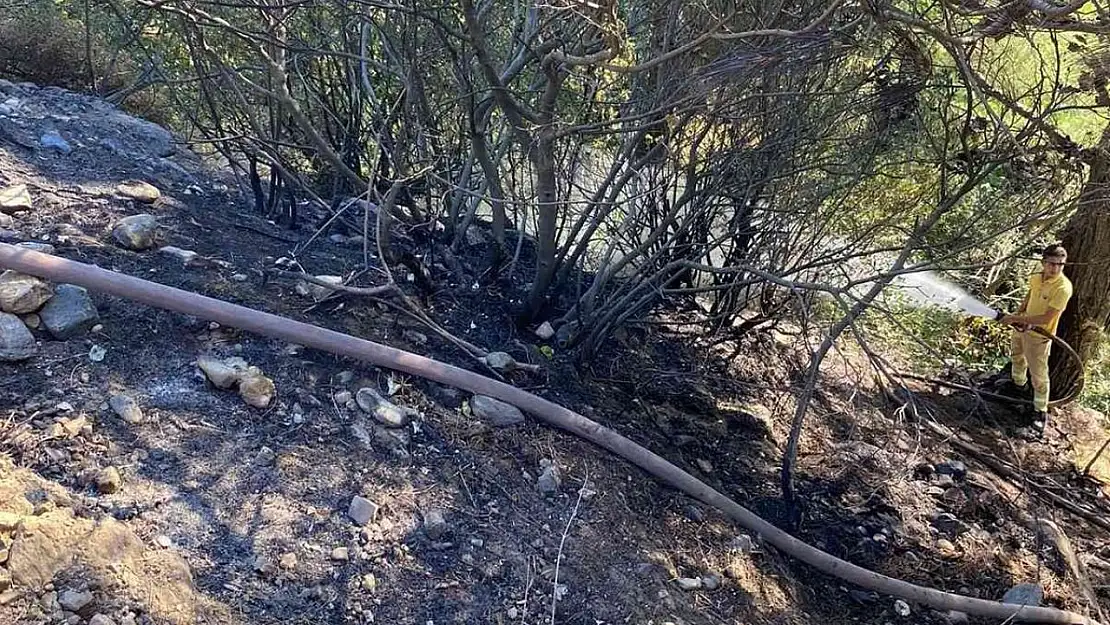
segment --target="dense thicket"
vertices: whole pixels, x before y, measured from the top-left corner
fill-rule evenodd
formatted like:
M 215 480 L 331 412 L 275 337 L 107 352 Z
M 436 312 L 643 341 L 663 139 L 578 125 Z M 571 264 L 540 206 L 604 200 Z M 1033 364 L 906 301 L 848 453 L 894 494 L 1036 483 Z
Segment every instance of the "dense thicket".
M 843 331 L 865 340 L 861 316 L 886 314 L 883 295 L 899 274 L 954 267 L 973 288 L 998 297 L 1021 287 L 1014 260 L 1062 233 L 1080 264 L 1072 273 L 1079 295 L 1064 324 L 1065 336 L 1092 360 L 1110 311 L 1104 262 L 1110 245 L 1106 220 L 1110 128 L 1104 119 L 1110 66 L 1104 41 L 1110 22 L 1097 3 L 1010 2 L 935 2 L 572 0 L 550 2 L 321 0 L 65 0 L 56 4 L 27 1 L 0 16 L 0 72 L 41 79 L 42 63 L 27 63 L 28 49 L 58 51 L 17 28 L 29 16 L 65 34 L 72 59 L 65 82 L 83 82 L 117 98 L 156 93 L 163 113 L 186 135 L 222 155 L 240 176 L 245 199 L 290 226 L 317 227 L 304 219 L 305 205 L 329 212 L 331 225 L 357 230 L 391 263 L 396 232 L 426 237 L 448 253 L 462 246 L 475 219 L 489 220 L 492 234 L 483 280 L 528 283 L 518 295 L 524 321 L 553 320 L 568 346 L 587 359 L 617 329 L 679 304 L 696 314 L 681 316 L 684 329 L 724 341 L 791 312 L 829 326 L 809 372 L 810 391 L 823 355 Z M 837 313 L 816 318 L 808 313 L 818 300 Z M 795 418 L 798 432 L 809 402 L 804 395 Z M 521 255 L 524 236 L 534 243 L 534 254 Z M 1062 382 L 1075 373 L 1059 367 Z

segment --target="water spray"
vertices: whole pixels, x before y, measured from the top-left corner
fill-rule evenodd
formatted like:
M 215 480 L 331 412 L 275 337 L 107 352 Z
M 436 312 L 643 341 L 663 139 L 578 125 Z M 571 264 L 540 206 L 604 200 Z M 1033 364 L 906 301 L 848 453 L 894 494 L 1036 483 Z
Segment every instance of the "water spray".
M 943 279 L 931 272 L 920 272 L 901 276 L 897 282 L 910 299 L 920 305 L 930 305 L 1001 323 L 1006 313 L 989 306 L 957 286 Z M 1049 408 L 1059 407 L 1074 401 L 1082 391 L 1085 382 L 1082 360 L 1072 347 L 1054 334 L 1038 326 L 1032 326 L 1029 330 L 1050 340 L 1073 359 L 1080 374 L 1077 380 L 1066 396 L 1049 402 Z M 899 377 L 929 382 L 954 389 L 968 391 L 994 400 L 1021 405 L 1032 404 L 1028 400 L 990 392 L 944 380 L 903 374 Z

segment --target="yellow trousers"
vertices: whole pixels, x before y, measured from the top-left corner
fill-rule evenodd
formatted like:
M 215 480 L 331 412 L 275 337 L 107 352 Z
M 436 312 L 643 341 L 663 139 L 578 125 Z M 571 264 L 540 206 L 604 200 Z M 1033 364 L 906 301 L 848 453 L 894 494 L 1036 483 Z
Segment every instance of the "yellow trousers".
M 1013 382 L 1020 387 L 1024 386 L 1028 377 L 1031 382 L 1034 392 L 1033 403 L 1036 411 L 1047 411 L 1050 389 L 1048 364 L 1051 345 L 1051 340 L 1033 332 L 1021 332 L 1014 330 L 1012 337 L 1012 346 L 1011 353 Z

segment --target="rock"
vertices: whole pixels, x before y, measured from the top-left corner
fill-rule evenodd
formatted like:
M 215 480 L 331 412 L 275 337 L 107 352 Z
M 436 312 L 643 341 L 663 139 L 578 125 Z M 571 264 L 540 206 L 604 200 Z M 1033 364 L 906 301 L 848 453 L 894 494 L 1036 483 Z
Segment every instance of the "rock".
M 196 264 L 200 256 L 197 252 L 172 246 L 165 246 L 158 249 L 159 253 L 161 253 L 176 257 L 186 266 Z
M 1038 606 L 1041 604 L 1044 598 L 1044 590 L 1039 584 L 1031 583 L 1021 583 L 1016 585 L 1006 592 L 1002 599 L 1002 603 L 1017 605 Z
M 115 621 L 105 615 L 97 613 L 89 620 L 88 625 L 116 625 Z
M 544 321 L 535 331 L 536 336 L 542 340 L 547 340 L 555 335 L 555 331 L 550 322 Z
M 54 295 L 46 303 L 38 313 L 43 323 L 52 336 L 59 340 L 66 340 L 86 331 L 98 322 L 98 313 L 86 289 L 75 285 L 61 284 L 54 287 Z
M 7 214 L 0 212 L 0 229 L 10 230 L 15 224 L 13 217 Z
M 80 612 L 94 602 L 94 595 L 89 591 L 64 590 L 58 597 L 58 604 L 64 609 L 75 613 Z
M 750 554 L 755 552 L 756 550 L 754 542 L 750 535 L 744 534 L 740 534 L 730 542 L 729 547 L 745 554 Z
M 930 519 L 933 526 L 939 531 L 953 537 L 968 531 L 968 526 L 952 514 L 947 512 L 935 512 Z
M 335 289 L 325 286 L 308 282 L 303 280 L 298 282 L 294 288 L 295 292 L 299 295 L 312 298 L 317 301 L 322 300 L 334 293 Z M 316 279 L 330 284 L 339 285 L 343 285 L 343 279 L 341 276 L 329 275 L 316 275 Z
M 507 427 L 523 423 L 525 419 L 523 413 L 514 406 L 487 396 L 475 395 L 470 398 L 470 407 L 474 415 L 495 427 Z
M 286 553 L 281 556 L 279 560 L 279 566 L 284 569 L 291 570 L 297 566 L 298 558 L 295 553 Z
M 709 574 L 703 575 L 700 580 L 703 588 L 707 590 L 715 590 L 721 586 L 721 579 L 719 575 L 710 572 Z
M 28 359 L 35 355 L 38 347 L 34 337 L 21 320 L 16 316 L 6 313 L 0 313 L 0 362 L 16 362 Z
M 849 597 L 854 601 L 860 604 L 864 604 L 864 605 L 873 603 L 879 600 L 878 594 L 872 591 L 868 591 L 857 589 L 853 589 L 849 591 Z
M 351 392 L 344 390 L 345 391 L 340 391 L 334 394 L 333 398 L 336 404 L 341 407 L 346 406 L 353 398 Z
M 500 372 L 508 372 L 517 368 L 517 363 L 513 357 L 504 352 L 491 352 L 480 360 L 488 366 L 493 369 Z
M 337 547 L 332 550 L 330 554 L 330 559 L 338 561 L 349 561 L 349 549 L 346 547 Z
M 441 510 L 433 509 L 424 513 L 424 529 L 426 534 L 433 540 L 438 540 L 448 533 L 449 528 Z
M 51 130 L 43 134 L 40 138 L 39 142 L 42 148 L 46 149 L 55 150 L 64 154 L 68 154 L 72 152 L 72 148 L 68 142 L 56 131 Z
M 908 617 L 911 613 L 911 609 L 907 602 L 901 599 L 896 599 L 893 605 L 895 613 L 902 617 Z
M 36 277 L 10 270 L 0 273 L 0 311 L 15 314 L 23 314 L 35 312 L 53 296 L 53 290 L 48 282 Z
M 207 356 L 202 356 L 197 359 L 197 365 L 213 385 L 221 389 L 231 389 L 248 369 L 248 363 L 241 358 L 235 357 L 222 360 Z
M 152 203 L 158 200 L 162 196 L 158 188 L 146 182 L 137 180 L 128 180 L 116 186 L 116 191 L 119 195 L 145 203 Z
M 133 425 L 143 422 L 143 413 L 135 400 L 129 396 L 121 394 L 117 394 L 112 396 L 109 400 L 109 405 L 116 414 L 126 422 Z
M 708 474 L 713 472 L 713 465 L 707 460 L 699 458 L 695 461 L 698 467 L 703 473 Z
M 967 470 L 966 466 L 963 462 L 956 460 L 952 460 L 940 463 L 935 466 L 936 473 L 942 475 L 949 475 L 958 480 L 963 480 L 966 476 Z
M 541 493 L 547 495 L 551 495 L 558 492 L 561 484 L 561 477 L 557 468 L 551 461 L 545 459 L 545 461 L 541 462 L 541 466 L 545 466 L 536 483 L 536 489 Z
M 0 213 L 10 214 L 20 211 L 31 210 L 33 207 L 32 200 L 27 187 L 24 183 L 23 184 L 0 188 Z
M 158 535 L 155 539 L 155 544 L 162 548 L 168 549 L 173 547 L 173 543 L 171 538 L 165 535 Z
M 942 538 L 937 540 L 936 546 L 942 557 L 951 558 L 958 556 L 959 552 L 955 545 L 947 539 Z
M 348 515 L 359 527 L 368 525 L 375 517 L 379 509 L 378 505 L 370 500 L 360 496 L 353 497 L 348 510 Z
M 41 325 L 41 319 L 38 314 L 32 313 L 28 313 L 30 314 L 22 315 L 20 318 L 23 322 L 28 328 L 33 330 L 38 329 Z
M 240 273 L 236 273 L 232 275 L 231 274 L 230 279 L 235 282 L 246 282 L 249 278 L 246 274 Z
M 113 494 L 119 491 L 122 487 L 122 477 L 119 471 L 116 467 L 107 467 L 101 471 L 97 476 L 96 481 L 97 490 L 103 494 Z
M 156 217 L 149 214 L 139 214 L 126 217 L 117 222 L 112 231 L 112 235 L 116 242 L 123 248 L 138 251 L 146 250 L 154 246 L 159 225 Z
M 945 489 L 953 487 L 955 485 L 955 481 L 951 474 L 938 474 L 937 476 L 936 485 L 941 488 Z
M 698 578 L 679 578 L 675 581 L 681 590 L 690 591 L 697 590 L 702 588 L 702 579 Z
M 376 589 L 377 585 L 377 581 L 375 575 L 372 573 L 368 573 L 362 576 L 361 582 L 363 589 L 367 591 L 372 592 Z
M 363 411 L 373 416 L 377 421 L 386 426 L 397 428 L 404 427 L 410 422 L 410 413 L 404 409 L 388 401 L 372 388 L 365 387 L 358 390 L 355 396 L 356 403 Z
M 244 402 L 251 406 L 258 408 L 267 408 L 276 394 L 276 387 L 273 381 L 267 377 L 256 367 L 249 367 L 239 379 L 239 393 Z
M 16 244 L 16 246 L 37 252 L 48 254 L 54 254 L 56 251 L 55 246 L 50 244 L 31 241 L 27 242 L 20 242 Z

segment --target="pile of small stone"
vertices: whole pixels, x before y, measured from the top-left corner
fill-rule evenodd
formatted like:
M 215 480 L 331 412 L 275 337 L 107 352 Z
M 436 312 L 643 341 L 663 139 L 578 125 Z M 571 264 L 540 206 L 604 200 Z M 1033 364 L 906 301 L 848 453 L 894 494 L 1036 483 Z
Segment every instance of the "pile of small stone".
M 37 353 L 38 345 L 32 331 L 43 330 L 56 340 L 67 340 L 88 331 L 96 325 L 99 318 L 97 310 L 85 288 L 69 284 L 53 285 L 39 278 L 10 270 L 0 273 L 0 362 L 16 362 L 29 359 Z

